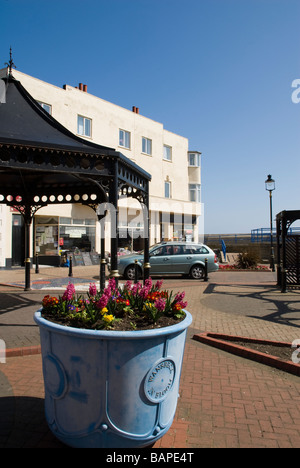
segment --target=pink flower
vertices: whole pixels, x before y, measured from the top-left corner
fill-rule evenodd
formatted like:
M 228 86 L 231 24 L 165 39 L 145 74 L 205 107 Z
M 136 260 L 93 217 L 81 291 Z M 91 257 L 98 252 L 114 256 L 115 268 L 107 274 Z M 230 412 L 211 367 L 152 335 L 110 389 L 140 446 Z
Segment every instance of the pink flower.
M 114 290 L 116 289 L 116 283 L 115 278 L 110 278 L 108 284 L 108 288 L 112 288 L 110 289 Z
M 144 299 L 146 299 L 149 293 L 149 286 L 148 288 L 145 284 L 145 286 L 143 286 L 139 292 L 139 296 Z
M 140 288 L 141 288 L 141 284 L 139 282 L 134 284 L 133 283 L 131 291 L 133 295 L 136 295 Z
M 62 297 L 63 300 L 66 301 L 70 301 L 74 298 L 75 294 L 75 289 L 74 285 L 70 282 L 69 282 L 67 287 Z
M 157 310 L 161 312 L 164 311 L 166 304 L 166 300 L 161 298 L 159 298 L 155 301 L 154 305 Z
M 89 292 L 90 296 L 96 296 L 97 292 L 97 289 L 95 283 L 90 283 L 89 288 Z
M 107 302 L 108 304 L 108 299 L 107 295 L 103 294 L 99 300 L 97 301 L 96 306 L 96 307 L 102 310 L 105 306 L 106 308 Z
M 182 293 L 178 293 L 175 297 L 175 301 L 178 302 L 182 302 L 185 296 L 185 292 L 180 292 Z
M 160 290 L 162 286 L 163 282 L 163 280 L 158 280 L 155 285 L 155 289 L 158 290 Z

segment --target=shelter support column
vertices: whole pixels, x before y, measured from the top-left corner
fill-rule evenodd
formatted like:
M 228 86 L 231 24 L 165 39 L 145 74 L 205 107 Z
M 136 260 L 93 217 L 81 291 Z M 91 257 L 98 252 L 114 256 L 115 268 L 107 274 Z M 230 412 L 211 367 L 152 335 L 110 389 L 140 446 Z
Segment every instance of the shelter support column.
M 117 285 L 118 283 L 119 274 L 118 269 L 118 236 L 119 238 L 118 231 L 118 190 L 119 192 L 118 185 L 118 162 L 116 159 L 114 162 L 114 175 L 111 186 L 110 195 L 109 193 L 110 202 L 113 206 L 115 210 L 111 210 L 111 268 L 110 277 L 115 279 Z
M 149 253 L 150 241 L 150 222 L 149 201 L 149 184 L 147 181 L 147 194 L 145 198 L 145 205 L 143 206 L 144 214 L 144 281 L 148 279 L 149 279 L 150 275 L 150 267 L 151 269 Z
M 106 209 L 103 214 L 100 210 L 100 212 L 97 212 L 98 219 L 100 223 L 100 267 L 99 276 L 100 286 L 100 290 L 103 290 L 105 287 L 105 270 L 106 266 L 105 251 L 105 218 L 107 214 L 107 213 Z
M 286 238 L 287 230 L 286 225 L 282 225 L 282 254 L 281 273 L 281 293 L 286 293 L 287 291 L 287 279 L 286 274 L 287 270 L 286 251 Z
M 27 208 L 25 208 L 25 213 L 23 214 L 25 227 L 25 286 L 24 290 L 27 291 L 27 290 L 31 290 L 31 270 L 30 249 L 30 229 L 32 220 L 31 211 L 31 207 Z

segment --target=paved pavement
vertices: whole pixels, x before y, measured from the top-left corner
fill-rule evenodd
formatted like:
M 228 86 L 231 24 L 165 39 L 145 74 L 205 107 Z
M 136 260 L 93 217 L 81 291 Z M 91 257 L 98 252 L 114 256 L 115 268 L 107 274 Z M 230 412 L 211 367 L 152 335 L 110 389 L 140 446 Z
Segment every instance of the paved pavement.
M 289 342 L 300 338 L 300 290 L 283 294 L 276 288 L 276 275 L 271 272 L 232 272 L 220 271 L 209 275 L 208 283 L 179 278 L 164 280 L 164 286 L 180 291 L 185 290 L 188 307 L 193 316 L 193 322 L 188 332 L 177 410 L 173 425 L 167 434 L 156 443 L 154 448 L 300 448 L 300 378 L 278 370 L 211 347 L 193 340 L 193 334 L 201 332 L 212 332 Z M 98 281 L 99 276 L 98 267 L 73 267 L 73 278 L 68 278 L 68 270 L 61 268 L 42 268 L 39 274 L 31 273 L 32 291 L 24 291 L 24 269 L 0 270 L 0 341 L 5 343 L 8 356 L 5 363 L 0 361 L 0 448 L 65 448 L 50 432 L 45 421 L 43 401 L 44 394 L 42 374 L 41 357 L 38 353 L 39 338 L 38 329 L 33 320 L 33 313 L 39 307 L 42 297 L 51 290 L 59 293 L 71 279 L 78 289 L 86 290 L 90 281 Z

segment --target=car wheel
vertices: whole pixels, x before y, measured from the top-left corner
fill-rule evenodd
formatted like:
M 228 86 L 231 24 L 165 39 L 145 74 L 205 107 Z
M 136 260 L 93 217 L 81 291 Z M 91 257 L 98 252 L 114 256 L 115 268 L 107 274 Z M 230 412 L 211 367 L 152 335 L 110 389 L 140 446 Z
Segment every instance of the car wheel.
M 135 277 L 135 265 L 131 265 L 127 267 L 124 273 L 124 276 L 126 280 L 134 281 Z M 141 272 L 139 267 L 138 270 L 138 280 L 141 276 Z
M 196 265 L 192 267 L 190 271 L 190 276 L 194 279 L 203 279 L 205 274 L 205 272 L 204 267 L 203 267 L 200 265 Z

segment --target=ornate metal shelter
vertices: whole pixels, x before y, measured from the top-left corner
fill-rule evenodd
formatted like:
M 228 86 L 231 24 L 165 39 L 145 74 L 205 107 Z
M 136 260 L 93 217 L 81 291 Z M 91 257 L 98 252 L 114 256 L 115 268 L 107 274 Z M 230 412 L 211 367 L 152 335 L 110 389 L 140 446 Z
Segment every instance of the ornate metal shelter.
M 99 204 L 105 203 L 115 208 L 111 214 L 115 226 L 118 227 L 118 200 L 120 194 L 135 197 L 143 204 L 145 216 L 144 275 L 149 278 L 149 187 L 150 175 L 122 154 L 110 148 L 94 144 L 74 135 L 44 110 L 12 75 L 10 65 L 7 77 L 3 79 L 5 86 L 5 101 L 0 106 L 0 202 L 15 208 L 22 214 L 25 224 L 25 289 L 30 289 L 30 226 L 34 215 L 38 209 L 48 204 L 71 203 L 79 203 L 90 206 L 96 211 Z M 118 277 L 117 253 L 118 243 L 118 228 L 111 238 L 111 276 Z M 104 259 L 104 245 L 102 241 L 101 246 L 101 258 Z
M 293 210 L 291 211 L 283 211 L 276 215 L 277 244 L 277 256 L 278 260 L 277 279 L 277 285 L 281 288 L 281 292 L 286 292 L 287 288 L 300 288 L 300 235 L 291 235 L 287 233 L 292 223 L 300 219 L 300 210 Z

